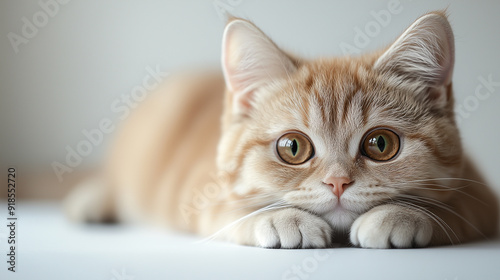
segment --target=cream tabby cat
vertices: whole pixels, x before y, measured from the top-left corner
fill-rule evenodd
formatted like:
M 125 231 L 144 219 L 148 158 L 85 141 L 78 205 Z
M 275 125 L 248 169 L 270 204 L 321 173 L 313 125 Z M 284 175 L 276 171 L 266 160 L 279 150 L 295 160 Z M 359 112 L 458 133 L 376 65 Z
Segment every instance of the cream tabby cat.
M 166 84 L 141 104 L 123 126 L 111 153 L 110 160 L 99 181 L 83 185 L 67 199 L 68 213 L 75 220 L 98 221 L 113 219 L 167 224 L 179 229 L 249 245 L 273 248 L 315 248 L 328 247 L 346 232 L 352 245 L 370 248 L 399 248 L 460 243 L 496 235 L 498 219 L 497 201 L 463 152 L 453 110 L 452 77 L 454 62 L 454 40 L 451 28 L 443 12 L 433 12 L 420 17 L 391 45 L 383 51 L 356 57 L 340 57 L 311 60 L 297 58 L 282 51 L 252 23 L 241 19 L 231 19 L 224 30 L 222 57 L 223 76 L 217 73 L 188 74 L 170 78 Z

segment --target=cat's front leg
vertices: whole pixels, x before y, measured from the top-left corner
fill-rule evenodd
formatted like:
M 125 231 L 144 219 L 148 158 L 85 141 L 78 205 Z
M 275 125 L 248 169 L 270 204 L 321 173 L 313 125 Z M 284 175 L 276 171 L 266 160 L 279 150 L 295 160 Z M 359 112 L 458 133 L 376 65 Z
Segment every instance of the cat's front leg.
M 294 208 L 286 208 L 262 213 L 247 221 L 243 227 L 241 227 L 234 239 L 239 243 L 268 248 L 324 248 L 331 245 L 333 232 L 329 224 L 321 218 L 308 212 Z
M 426 246 L 430 243 L 433 233 L 433 228 L 430 218 L 422 212 L 402 206 L 398 205 L 387 204 L 376 207 L 357 218 L 351 227 L 350 238 L 352 244 L 366 248 L 395 248 L 422 247 Z

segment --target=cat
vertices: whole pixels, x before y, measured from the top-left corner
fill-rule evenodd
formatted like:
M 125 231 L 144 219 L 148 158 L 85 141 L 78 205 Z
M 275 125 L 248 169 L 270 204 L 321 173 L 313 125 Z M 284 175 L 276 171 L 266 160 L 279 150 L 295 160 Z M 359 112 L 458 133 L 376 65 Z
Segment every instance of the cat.
M 283 51 L 250 21 L 232 17 L 224 29 L 222 49 L 222 73 L 202 71 L 171 76 L 163 86 L 151 94 L 122 126 L 102 173 L 96 180 L 79 186 L 66 200 L 67 213 L 72 220 L 96 222 L 111 220 L 160 224 L 211 238 L 225 239 L 239 244 L 269 248 L 328 248 L 346 234 L 351 245 L 366 248 L 402 248 L 457 244 L 495 236 L 498 226 L 497 200 L 463 150 L 455 119 L 452 80 L 454 61 L 454 36 L 445 12 L 438 11 L 426 14 L 419 18 L 386 49 L 356 57 L 303 59 Z

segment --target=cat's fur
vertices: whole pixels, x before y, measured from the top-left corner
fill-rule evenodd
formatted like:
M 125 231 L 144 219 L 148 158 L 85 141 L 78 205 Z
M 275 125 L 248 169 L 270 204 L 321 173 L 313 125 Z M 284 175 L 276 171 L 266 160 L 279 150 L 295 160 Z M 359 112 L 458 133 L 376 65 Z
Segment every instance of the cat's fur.
M 296 58 L 282 51 L 251 22 L 233 18 L 226 26 L 223 44 L 223 77 L 219 74 L 192 74 L 173 77 L 138 108 L 123 126 L 111 153 L 109 162 L 99 181 L 80 188 L 67 200 L 68 212 L 73 219 L 101 221 L 110 218 L 127 221 L 157 222 L 206 236 L 213 235 L 242 244 L 276 248 L 328 247 L 343 233 L 348 233 L 353 245 L 370 248 L 409 247 L 459 243 L 494 236 L 498 221 L 497 201 L 463 152 L 453 110 L 452 77 L 454 58 L 454 41 L 452 31 L 444 13 L 434 12 L 419 18 L 386 50 L 361 56 L 308 60 Z M 387 127 L 399 134 L 401 141 L 399 155 L 384 163 L 370 160 L 360 152 L 361 137 L 375 127 Z M 300 165 L 288 165 L 277 158 L 276 140 L 287 131 L 300 131 L 312 141 L 316 153 L 310 160 Z M 348 178 L 339 200 L 327 178 Z

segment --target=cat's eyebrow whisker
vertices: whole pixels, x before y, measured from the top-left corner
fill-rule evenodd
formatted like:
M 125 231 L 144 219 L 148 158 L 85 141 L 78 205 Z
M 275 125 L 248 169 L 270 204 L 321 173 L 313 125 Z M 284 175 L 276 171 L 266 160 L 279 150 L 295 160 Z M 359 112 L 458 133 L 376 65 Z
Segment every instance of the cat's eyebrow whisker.
M 445 227 L 446 226 L 455 236 L 460 243 L 460 240 L 456 234 L 450 226 L 441 218 L 423 207 L 420 206 L 409 202 L 399 200 L 395 202 L 392 202 L 392 204 L 399 205 L 404 207 L 408 207 L 415 210 L 420 212 L 432 219 L 432 220 L 436 222 L 447 236 L 450 241 L 451 244 L 454 245 L 454 243 L 451 237 Z
M 226 231 L 238 225 L 245 220 L 258 214 L 267 211 L 283 208 L 289 207 L 290 205 L 282 200 L 279 201 L 261 208 L 246 215 L 228 224 L 221 229 L 206 238 L 205 238 L 194 243 L 203 243 L 214 240 L 217 236 Z

